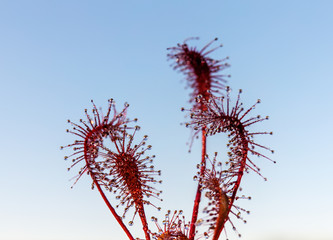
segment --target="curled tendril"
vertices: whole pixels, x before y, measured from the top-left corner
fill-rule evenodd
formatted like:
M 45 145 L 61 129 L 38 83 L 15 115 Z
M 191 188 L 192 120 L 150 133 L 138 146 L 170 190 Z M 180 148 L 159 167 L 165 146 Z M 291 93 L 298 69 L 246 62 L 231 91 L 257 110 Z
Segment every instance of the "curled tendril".
M 208 101 L 200 95 L 196 100 L 202 104 L 206 110 L 204 111 L 193 109 L 191 115 L 191 121 L 186 125 L 192 127 L 197 133 L 204 127 L 207 135 L 213 135 L 219 133 L 227 133 L 230 141 L 227 145 L 229 148 L 227 165 L 226 170 L 216 171 L 215 167 L 216 159 L 214 158 L 211 169 L 205 169 L 204 174 L 198 176 L 204 189 L 207 191 L 206 195 L 212 201 L 213 208 L 207 210 L 211 215 L 210 221 L 210 226 L 214 231 L 213 240 L 217 240 L 228 218 L 229 212 L 239 217 L 239 212 L 240 208 L 234 205 L 234 201 L 238 198 L 237 194 L 243 174 L 249 170 L 252 170 L 261 176 L 260 170 L 253 162 L 248 155 L 249 153 L 272 160 L 255 149 L 257 148 L 272 151 L 272 150 L 262 145 L 255 142 L 253 136 L 258 135 L 273 134 L 270 132 L 250 132 L 248 127 L 254 124 L 268 119 L 268 117 L 263 118 L 259 116 L 247 118 L 247 116 L 255 107 L 261 101 L 259 101 L 246 111 L 240 102 L 240 90 L 235 106 L 231 107 L 229 93 L 227 92 L 227 97 L 215 97 L 210 95 Z M 236 211 L 236 214 L 232 209 L 233 207 Z
M 69 156 L 65 156 L 65 160 L 71 159 L 72 164 L 68 170 L 82 162 L 86 163 L 81 168 L 74 184 L 78 181 L 83 174 L 87 172 L 99 182 L 104 178 L 104 174 L 101 173 L 99 167 L 100 164 L 96 161 L 103 146 L 103 142 L 106 137 L 113 141 L 119 137 L 119 136 L 125 128 L 131 121 L 126 118 L 126 112 L 129 105 L 125 105 L 124 109 L 119 113 L 116 112 L 114 100 L 110 98 L 107 114 L 104 116 L 100 113 L 93 102 L 92 116 L 89 114 L 87 109 L 85 109 L 86 120 L 80 119 L 79 125 L 69 120 L 67 121 L 73 126 L 71 130 L 67 129 L 66 131 L 78 137 L 79 139 L 74 141 L 74 143 L 60 148 L 70 148 L 75 152 Z
M 85 110 L 87 120 L 80 120 L 80 124 L 73 123 L 69 119 L 68 121 L 72 126 L 72 130 L 66 130 L 80 138 L 73 143 L 64 147 L 73 149 L 74 153 L 64 159 L 72 159 L 72 164 L 69 170 L 81 162 L 86 163 L 81 168 L 74 184 L 77 182 L 84 173 L 88 173 L 91 177 L 93 181 L 92 187 L 96 186 L 111 211 L 126 232 L 127 230 L 121 219 L 115 212 L 101 188 L 102 186 L 106 190 L 115 194 L 120 203 L 124 208 L 123 218 L 130 207 L 135 206 L 135 212 L 133 218 L 138 212 L 142 222 L 144 231 L 146 235 L 146 239 L 150 239 L 147 223 L 144 210 L 144 205 L 154 205 L 146 198 L 153 197 L 159 199 L 160 192 L 149 184 L 159 182 L 154 177 L 162 172 L 154 170 L 153 161 L 154 156 L 145 156 L 145 152 L 151 149 L 150 145 L 146 146 L 147 136 L 138 144 L 134 144 L 134 137 L 140 126 L 131 127 L 127 126 L 138 119 L 130 120 L 125 116 L 129 105 L 126 103 L 124 109 L 119 113 L 116 112 L 114 101 L 110 99 L 108 110 L 105 116 L 98 110 L 93 102 L 92 116 Z M 129 233 L 130 240 L 133 238 Z M 133 132 L 130 135 L 129 131 Z

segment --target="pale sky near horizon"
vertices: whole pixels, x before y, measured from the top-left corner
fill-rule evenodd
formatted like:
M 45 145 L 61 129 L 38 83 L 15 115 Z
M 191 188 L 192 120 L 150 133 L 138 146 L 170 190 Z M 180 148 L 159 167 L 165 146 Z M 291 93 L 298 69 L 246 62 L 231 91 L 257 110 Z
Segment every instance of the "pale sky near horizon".
M 245 240 L 332 240 L 333 158 L 330 152 L 333 148 L 333 107 L 332 80 L 333 58 L 333 1 L 288 0 L 210 0 L 130 1 L 47 0 L 1 0 L 0 5 L 0 132 L 1 165 L 0 184 L 0 240 L 121 240 L 126 237 L 111 215 L 97 192 L 91 190 L 91 180 L 86 175 L 71 189 L 76 170 L 68 172 L 69 163 L 62 159 L 71 151 L 60 151 L 60 146 L 73 142 L 76 138 L 66 133 L 67 119 L 77 122 L 84 117 L 84 108 L 91 108 L 91 98 L 98 107 L 107 108 L 107 99 L 114 98 L 120 110 L 124 102 L 130 102 L 129 116 L 138 118 L 142 134 L 149 134 L 149 142 L 153 147 L 151 153 L 156 155 L 155 167 L 162 170 L 163 203 L 154 202 L 163 208 L 159 213 L 153 208 L 147 208 L 147 215 L 161 218 L 167 210 L 183 209 L 186 218 L 190 219 L 196 185 L 193 179 L 200 154 L 200 144 L 196 142 L 190 155 L 186 144 L 191 132 L 179 123 L 186 121 L 180 107 L 188 107 L 189 93 L 183 75 L 172 70 L 166 56 L 168 47 L 172 47 L 189 37 L 201 37 L 188 43 L 201 47 L 217 36 L 223 47 L 211 54 L 218 59 L 229 56 L 231 67 L 224 72 L 233 76 L 227 80 L 235 96 L 238 89 L 243 89 L 242 100 L 248 108 L 260 98 L 262 103 L 253 111 L 253 115 L 270 116 L 270 120 L 258 125 L 254 129 L 274 132 L 273 136 L 258 137 L 258 142 L 275 150 L 275 154 L 270 155 L 278 164 L 259 158 L 254 159 L 268 182 L 252 172 L 242 180 L 244 194 L 252 196 L 252 200 L 237 203 L 251 212 L 246 218 L 247 224 L 234 220 L 237 229 Z M 224 153 L 223 136 L 208 140 L 208 151 Z M 132 227 L 135 237 L 143 237 L 140 223 L 136 217 L 137 222 Z M 227 232 L 230 240 L 238 239 L 229 225 Z M 126 225 L 130 218 L 130 214 L 125 220 Z

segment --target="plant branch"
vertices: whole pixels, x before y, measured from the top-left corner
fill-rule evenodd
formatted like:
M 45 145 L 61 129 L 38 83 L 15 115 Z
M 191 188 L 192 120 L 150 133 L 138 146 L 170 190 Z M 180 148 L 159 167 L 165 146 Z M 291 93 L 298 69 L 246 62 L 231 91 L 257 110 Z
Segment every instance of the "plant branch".
M 146 240 L 150 240 L 150 236 L 147 222 L 143 206 L 143 204 L 139 210 L 139 214 L 143 227 L 143 232 L 144 230 Z
M 116 220 L 124 231 L 130 240 L 134 240 L 133 236 L 131 234 L 121 219 L 121 218 L 116 212 L 106 197 L 98 182 L 93 175 L 91 175 L 92 179 L 104 201 L 115 218 Z
M 202 187 L 200 182 L 199 180 L 193 209 L 191 224 L 190 225 L 189 240 L 193 240 L 195 235 L 195 232 L 196 224 L 198 216 L 199 206 L 201 199 L 201 187 Z M 206 158 L 206 128 L 203 128 L 202 131 L 202 146 L 201 161 L 200 172 L 200 176 L 202 176 L 205 170 L 206 166 L 205 162 Z

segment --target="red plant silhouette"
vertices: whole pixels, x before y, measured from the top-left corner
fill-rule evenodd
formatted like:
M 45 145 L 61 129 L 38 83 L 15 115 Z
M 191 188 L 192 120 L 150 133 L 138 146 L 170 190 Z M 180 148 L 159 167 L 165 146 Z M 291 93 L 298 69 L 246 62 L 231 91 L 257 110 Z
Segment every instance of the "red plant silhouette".
M 185 40 L 183 44 L 179 44 L 175 47 L 167 48 L 171 52 L 167 55 L 170 60 L 175 60 L 174 69 L 178 69 L 182 72 L 187 76 L 188 84 L 193 91 L 191 95 L 190 102 L 194 102 L 194 99 L 199 95 L 203 96 L 206 99 L 210 98 L 208 92 L 217 92 L 225 87 L 224 85 L 226 82 L 225 78 L 230 77 L 230 75 L 224 75 L 219 72 L 230 66 L 226 61 L 228 58 L 217 60 L 208 57 L 209 54 L 218 48 L 223 46 L 221 45 L 213 49 L 207 50 L 207 49 L 213 42 L 219 40 L 216 38 L 210 42 L 206 45 L 199 51 L 194 47 L 189 47 L 186 42 L 191 39 L 199 39 L 197 38 L 190 38 Z M 201 108 L 201 104 L 197 102 L 193 104 L 197 108 Z
M 154 179 L 154 175 L 160 175 L 162 171 L 155 171 L 152 164 L 154 156 L 150 157 L 143 157 L 145 151 L 151 149 L 151 145 L 143 147 L 146 143 L 148 137 L 144 135 L 144 139 L 139 144 L 132 146 L 135 133 L 140 127 L 136 126 L 133 135 L 128 134 L 125 129 L 122 131 L 123 135 L 115 139 L 114 142 L 116 150 L 112 151 L 103 146 L 106 152 L 101 154 L 105 159 L 103 165 L 109 177 L 109 190 L 112 191 L 112 187 L 117 189 L 113 192 L 118 194 L 116 198 L 120 199 L 120 204 L 125 206 L 125 210 L 123 218 L 130 207 L 135 206 L 135 212 L 138 212 L 143 225 L 143 228 L 147 239 L 150 239 L 148 231 L 148 226 L 144 209 L 144 204 L 154 205 L 149 201 L 144 199 L 144 196 L 148 198 L 152 196 L 158 198 L 161 192 L 150 186 L 149 183 L 154 183 L 161 182 Z M 129 223 L 132 226 L 135 213 L 133 218 Z
M 191 95 L 190 102 L 194 102 L 194 108 L 204 112 L 207 108 L 199 101 L 194 101 L 197 96 L 202 96 L 203 99 L 208 100 L 213 93 L 218 93 L 220 89 L 224 89 L 225 77 L 229 77 L 231 76 L 222 74 L 219 72 L 230 66 L 225 62 L 228 58 L 220 60 L 214 60 L 207 55 L 223 45 L 206 51 L 206 50 L 214 41 L 219 40 L 216 38 L 207 44 L 199 51 L 194 47 L 189 47 L 186 43 L 186 39 L 183 44 L 178 44 L 177 47 L 173 47 L 168 49 L 172 52 L 167 55 L 170 59 L 175 59 L 176 61 L 173 69 L 178 69 L 187 76 L 188 83 L 194 92 Z M 199 182 L 198 184 L 196 197 L 194 203 L 192 218 L 190 226 L 189 239 L 193 240 L 195 235 L 196 223 L 198 217 L 199 205 L 201 197 L 201 183 Z M 202 143 L 201 166 L 200 173 L 203 174 L 205 170 L 206 142 L 206 127 L 201 127 L 202 137 Z
M 273 150 L 255 142 L 252 136 L 259 135 L 272 134 L 272 132 L 249 132 L 248 127 L 254 124 L 268 119 L 268 117 L 262 118 L 260 116 L 248 118 L 245 117 L 253 110 L 260 100 L 250 108 L 245 111 L 240 102 L 240 91 L 235 106 L 230 107 L 230 97 L 227 88 L 227 97 L 218 97 L 210 96 L 208 101 L 204 98 L 200 96 L 197 97 L 197 102 L 201 102 L 206 110 L 204 111 L 193 109 L 191 115 L 191 122 L 186 126 L 192 126 L 196 129 L 207 128 L 206 135 L 213 135 L 219 133 L 227 133 L 229 138 L 228 146 L 230 150 L 228 153 L 229 159 L 225 164 L 229 167 L 223 171 L 216 171 L 215 166 L 216 159 L 214 158 L 212 169 L 205 169 L 204 173 L 199 175 L 200 182 L 204 189 L 208 190 L 208 198 L 212 201 L 211 205 L 214 207 L 207 211 L 211 217 L 211 229 L 214 229 L 213 240 L 217 240 L 227 220 L 230 212 L 240 218 L 240 211 L 236 213 L 232 211 L 233 206 L 237 210 L 242 209 L 234 205 L 234 204 L 243 174 L 247 170 L 252 170 L 261 176 L 260 170 L 249 157 L 248 153 L 271 160 L 263 154 L 257 151 L 256 148 L 266 149 L 273 153 Z
M 144 139 L 140 143 L 133 146 L 134 134 L 141 128 L 135 125 L 133 134 L 129 134 L 128 131 L 134 129 L 126 125 L 136 121 L 136 118 L 132 121 L 126 118 L 126 112 L 129 105 L 125 103 L 125 108 L 118 114 L 115 108 L 112 98 L 109 102 L 107 114 L 103 117 L 96 107 L 93 102 L 93 118 L 89 115 L 87 110 L 85 110 L 87 121 L 80 119 L 80 125 L 74 123 L 69 120 L 67 121 L 73 126 L 73 130 L 66 130 L 82 140 L 77 140 L 72 144 L 65 146 L 73 149 L 74 153 L 70 156 L 66 156 L 65 159 L 71 158 L 73 163 L 71 168 L 84 160 L 85 165 L 80 169 L 75 184 L 84 173 L 89 174 L 93 181 L 93 188 L 96 186 L 104 201 L 129 238 L 134 239 L 120 217 L 113 208 L 102 189 L 103 186 L 107 191 L 118 194 L 116 197 L 124 207 L 123 218 L 130 207 L 135 206 L 135 210 L 134 217 L 138 211 L 146 237 L 146 239 L 150 239 L 147 222 L 144 209 L 144 204 L 154 205 L 149 201 L 143 198 L 153 196 L 158 198 L 161 192 L 148 185 L 157 182 L 154 178 L 155 175 L 160 175 L 161 171 L 155 171 L 152 164 L 154 156 L 150 157 L 148 156 L 144 157 L 145 152 L 151 148 L 151 146 L 143 147 L 146 143 L 148 137 L 144 135 Z M 110 139 L 111 147 L 104 142 Z M 113 110 L 113 117 L 109 116 Z M 133 219 L 128 224 L 133 224 Z
M 259 167 L 249 158 L 250 154 L 273 161 L 259 150 L 273 150 L 257 143 L 254 139 L 256 135 L 273 134 L 269 132 L 251 132 L 248 127 L 268 119 L 268 117 L 248 117 L 259 101 L 246 111 L 240 101 L 240 90 L 236 102 L 232 107 L 230 95 L 230 88 L 224 85 L 228 76 L 220 73 L 224 69 L 229 66 L 224 60 L 228 59 L 216 60 L 207 56 L 217 48 L 208 49 L 215 39 L 198 51 L 195 47 L 189 47 L 185 42 L 169 49 L 168 59 L 177 60 L 172 66 L 185 74 L 192 91 L 190 101 L 193 105 L 189 113 L 191 119 L 185 124 L 194 131 L 193 138 L 201 133 L 202 138 L 201 161 L 198 165 L 199 171 L 195 177 L 198 181 L 197 191 L 195 196 L 193 210 L 190 222 L 186 222 L 182 211 L 175 211 L 171 217 L 171 210 L 166 214 L 162 228 L 158 223 L 158 218 L 151 217 L 158 231 L 154 233 L 149 229 L 144 205 L 150 205 L 160 210 L 148 198 L 152 197 L 159 200 L 161 192 L 150 185 L 162 182 L 154 178 L 162 173 L 154 169 L 153 160 L 155 156 L 147 156 L 146 151 L 151 149 L 151 145 L 146 145 L 147 135 L 140 142 L 135 143 L 136 132 L 141 128 L 132 124 L 138 119 L 131 120 L 126 117 L 128 106 L 127 102 L 121 112 L 116 111 L 114 101 L 111 99 L 105 116 L 98 110 L 93 102 L 92 116 L 85 110 L 86 120 L 81 119 L 79 125 L 68 120 L 73 130 L 66 130 L 80 139 L 60 149 L 70 148 L 75 152 L 64 158 L 72 160 L 71 169 L 80 163 L 84 163 L 77 176 L 74 185 L 85 172 L 93 179 L 92 188 L 96 187 L 111 212 L 130 240 L 135 240 L 123 221 L 127 212 L 133 207 L 134 214 L 128 225 L 132 225 L 137 212 L 141 221 L 146 240 L 198 240 L 203 238 L 207 239 L 218 240 L 228 222 L 236 232 L 232 217 L 245 221 L 241 212 L 249 212 L 234 204 L 237 199 L 250 199 L 250 197 L 238 196 L 243 175 L 251 170 L 262 176 Z M 229 141 L 227 145 L 229 149 L 227 161 L 223 164 L 217 161 L 217 152 L 211 161 L 206 152 L 207 137 L 220 133 L 228 133 Z M 114 193 L 119 202 L 115 207 L 123 209 L 123 213 L 120 217 L 103 191 Z M 208 205 L 203 208 L 203 218 L 198 219 L 202 193 L 208 200 Z M 202 224 L 209 227 L 202 233 L 195 228 Z M 223 97 L 221 90 L 227 90 Z

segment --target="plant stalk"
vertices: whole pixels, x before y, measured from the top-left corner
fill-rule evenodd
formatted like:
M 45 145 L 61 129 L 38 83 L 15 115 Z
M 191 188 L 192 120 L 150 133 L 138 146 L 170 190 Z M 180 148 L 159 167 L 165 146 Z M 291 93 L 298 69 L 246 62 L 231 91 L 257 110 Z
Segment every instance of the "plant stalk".
M 139 209 L 139 214 L 143 227 L 143 232 L 144 230 L 146 240 L 150 240 L 150 236 L 147 222 L 143 206 L 143 204 L 141 209 Z
M 189 240 L 194 240 L 196 224 L 198 216 L 199 206 L 201 199 L 201 186 L 202 188 L 200 181 L 198 181 L 198 185 L 195 199 L 194 204 L 193 210 L 191 223 L 190 225 Z M 200 176 L 202 176 L 203 175 L 206 167 L 206 128 L 203 128 L 202 131 L 202 150 L 201 157 Z
M 124 231 L 130 240 L 134 240 L 133 236 L 131 234 L 123 222 L 121 218 L 116 212 L 115 210 L 110 203 L 106 197 L 99 184 L 95 178 L 91 174 L 92 179 L 104 201 L 115 218 L 116 220 Z

